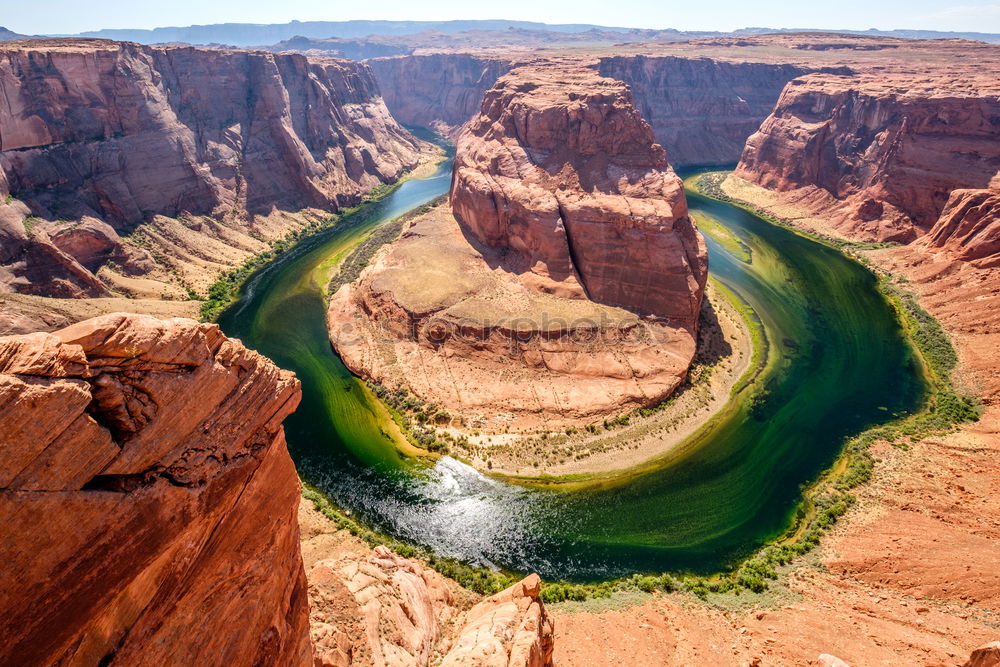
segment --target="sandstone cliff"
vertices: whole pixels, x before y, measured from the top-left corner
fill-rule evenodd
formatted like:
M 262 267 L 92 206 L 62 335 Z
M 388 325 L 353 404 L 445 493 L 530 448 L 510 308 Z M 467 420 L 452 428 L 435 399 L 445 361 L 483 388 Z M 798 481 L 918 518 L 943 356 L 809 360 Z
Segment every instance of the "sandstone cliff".
M 500 79 L 484 98 L 481 113 L 459 137 L 451 194 L 451 212 L 442 205 L 413 221 L 395 244 L 381 252 L 357 281 L 340 289 L 331 300 L 329 319 L 332 339 L 345 363 L 357 374 L 392 387 L 405 386 L 426 401 L 436 403 L 491 430 L 557 428 L 659 402 L 669 395 L 685 376 L 695 351 L 695 337 L 707 272 L 705 245 L 688 216 L 682 187 L 622 83 L 601 77 L 593 70 L 558 62 L 519 68 Z
M 784 90 L 774 110 L 748 142 L 735 176 L 782 194 L 808 212 L 823 211 L 836 232 L 864 240 L 910 241 L 930 230 L 944 210 L 954 189 L 1000 187 L 1000 89 L 993 78 L 980 78 L 970 81 L 957 81 L 930 73 L 886 75 L 867 73 L 854 77 L 814 74 L 795 79 Z
M 490 89 L 499 77 L 507 72 L 513 66 L 509 60 L 497 57 L 459 53 L 434 54 L 374 59 L 367 61 L 374 73 L 384 96 L 385 103 L 395 119 L 404 124 L 430 128 L 446 134 L 454 134 L 478 112 L 485 92 Z
M 0 338 L 0 416 L 4 445 L 0 458 L 0 519 L 4 526 L 0 583 L 0 662 L 9 665 L 70 664 L 135 665 L 190 664 L 311 665 L 306 586 L 296 521 L 300 485 L 284 444 L 281 421 L 298 403 L 299 387 L 293 377 L 208 324 L 116 314 L 98 318 L 52 333 Z
M 657 140 L 665 149 L 672 165 L 723 165 L 738 162 L 747 139 L 770 113 L 787 82 L 816 68 L 803 65 L 754 62 L 730 62 L 708 58 L 646 55 L 602 57 L 597 68 L 602 75 L 623 81 L 630 85 L 639 109 L 652 128 Z
M 329 212 L 356 203 L 375 186 L 392 181 L 417 163 L 422 146 L 389 116 L 370 70 L 363 64 L 289 54 L 143 46 L 99 40 L 33 40 L 5 43 L 0 50 L 0 247 L 0 290 L 61 296 L 105 296 L 108 288 L 93 275 L 106 264 L 123 277 L 113 286 L 124 292 L 143 288 L 127 281 L 155 270 L 158 263 L 169 275 L 173 258 L 231 267 L 231 257 L 211 243 L 203 247 L 183 237 L 189 228 L 233 245 L 243 249 L 304 224 L 281 219 L 281 213 L 312 209 Z M 149 237 L 134 233 L 149 227 Z
M 516 268 L 537 275 L 541 290 L 571 292 L 578 287 L 591 300 L 630 309 L 693 328 L 697 319 L 707 273 L 706 248 L 688 216 L 682 183 L 667 164 L 665 153 L 635 107 L 627 85 L 598 75 L 586 67 L 522 67 L 501 79 L 484 97 L 481 112 L 459 136 L 450 198 L 456 218 L 474 240 L 492 249 L 503 249 L 505 261 Z

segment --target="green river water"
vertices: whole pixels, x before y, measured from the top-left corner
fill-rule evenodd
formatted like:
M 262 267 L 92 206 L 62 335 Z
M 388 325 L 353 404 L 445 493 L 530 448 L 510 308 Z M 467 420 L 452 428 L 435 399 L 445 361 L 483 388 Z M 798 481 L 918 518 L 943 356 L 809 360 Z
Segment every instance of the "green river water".
M 324 286 L 337 262 L 376 227 L 448 191 L 451 163 L 445 162 L 431 178 L 409 180 L 388 196 L 352 214 L 269 265 L 246 284 L 241 299 L 219 318 L 224 331 L 297 373 L 303 384 L 303 403 L 285 423 L 290 449 L 302 476 L 354 515 L 399 538 L 431 548 L 440 555 L 517 572 L 534 571 L 549 579 L 596 581 L 638 572 L 687 571 L 712 574 L 786 531 L 794 521 L 805 487 L 835 461 L 847 436 L 920 408 L 926 389 L 913 354 L 889 305 L 877 289 L 874 275 L 838 251 L 765 221 L 742 209 L 688 192 L 691 211 L 715 219 L 749 249 L 751 261 L 742 261 L 709 237 L 710 274 L 746 301 L 760 317 L 767 339 L 766 364 L 756 380 L 676 454 L 635 474 L 569 491 L 525 487 L 492 479 L 449 457 L 426 461 L 404 458 L 392 441 L 399 435 L 383 407 L 337 358 L 326 337 Z

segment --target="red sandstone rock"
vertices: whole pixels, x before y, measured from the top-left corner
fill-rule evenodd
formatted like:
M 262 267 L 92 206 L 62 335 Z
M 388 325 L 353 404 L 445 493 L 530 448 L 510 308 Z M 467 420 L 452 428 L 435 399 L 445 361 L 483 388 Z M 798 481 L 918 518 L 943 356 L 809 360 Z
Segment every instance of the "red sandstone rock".
M 305 577 L 298 545 L 296 514 L 300 486 L 284 444 L 281 421 L 298 403 L 299 389 L 293 376 L 223 335 L 215 325 L 118 314 L 93 319 L 54 333 L 0 338 L 0 422 L 4 445 L 0 452 L 0 520 L 4 527 L 0 581 L 0 663 L 13 665 L 66 664 L 148 665 L 174 664 L 311 665 Z
M 944 249 L 957 259 L 964 261 L 974 261 L 983 266 L 996 266 L 1000 260 L 1000 190 L 976 190 L 960 189 L 952 191 L 941 215 L 923 241 L 928 247 Z
M 537 575 L 532 575 L 507 589 L 480 602 L 465 615 L 461 629 L 441 663 L 442 667 L 470 667 L 480 665 L 491 665 L 515 667 L 545 667 L 552 664 L 554 626 L 539 597 L 540 581 Z
M 828 213 L 837 229 L 854 238 L 908 242 L 930 229 L 944 209 L 953 189 L 997 187 L 997 166 L 1000 162 L 1000 100 L 995 79 L 970 83 L 950 82 L 930 74 L 923 76 L 910 74 L 884 75 L 872 73 L 854 77 L 813 74 L 789 82 L 771 115 L 748 141 L 735 175 L 772 190 L 782 192 L 811 188 L 831 200 L 817 199 L 814 208 Z
M 688 216 L 682 185 L 632 103 L 627 87 L 586 68 L 550 62 L 512 70 L 486 96 L 481 113 L 459 138 L 451 195 L 453 215 L 441 206 L 414 220 L 395 244 L 379 253 L 355 283 L 343 287 L 332 298 L 328 317 L 333 343 L 351 371 L 390 387 L 405 386 L 423 399 L 498 432 L 511 428 L 559 428 L 661 402 L 682 382 L 695 352 L 695 336 L 708 267 L 704 243 Z
M 67 296 L 95 296 L 93 282 L 53 255 L 50 246 L 25 234 L 22 225 L 29 214 L 49 222 L 56 245 L 89 269 L 107 258 L 117 241 L 105 230 L 85 240 L 82 232 L 68 229 L 69 222 L 93 218 L 128 232 L 157 215 L 203 214 L 236 219 L 280 210 L 295 211 L 308 207 L 330 210 L 357 203 L 373 186 L 392 181 L 417 164 L 420 144 L 388 115 L 370 70 L 364 64 L 287 54 L 144 46 L 100 40 L 32 40 L 6 43 L 0 49 L 0 84 L 5 106 L 0 116 L 0 202 L 8 193 L 22 208 L 0 215 L 0 246 L 21 245 L 28 253 L 1 252 L 9 289 Z M 54 263 L 79 293 L 39 284 L 39 275 L 51 274 Z
M 672 166 L 733 164 L 739 160 L 746 140 L 771 112 L 785 84 L 794 78 L 815 70 L 817 66 L 747 62 L 729 62 L 719 59 L 649 55 L 602 57 L 597 67 L 601 75 L 628 83 L 644 119 L 649 122 L 658 142 L 664 147 Z
M 435 572 L 380 545 L 365 559 L 348 558 L 319 561 L 309 572 L 312 632 L 316 647 L 316 664 L 326 667 L 361 665 L 421 667 L 432 664 L 452 667 L 490 665 L 509 667 L 545 667 L 552 664 L 552 624 L 539 597 L 539 580 L 536 574 L 462 612 L 447 580 Z
M 454 601 L 444 577 L 414 561 L 400 557 L 385 547 L 379 546 L 364 560 L 326 560 L 318 562 L 309 573 L 310 597 L 313 603 L 312 622 L 318 660 L 321 664 L 338 665 L 343 653 L 350 657 L 350 664 L 399 665 L 429 665 L 445 626 L 455 614 Z M 353 637 L 330 630 L 353 622 L 352 615 L 360 619 L 361 636 Z M 344 588 L 356 606 L 338 606 L 336 602 Z
M 968 661 L 962 667 L 996 667 L 1000 666 L 1000 641 L 995 641 L 981 647 L 972 652 Z
M 372 59 L 368 61 L 377 79 L 387 107 L 395 119 L 404 124 L 431 128 L 453 135 L 479 111 L 484 93 L 492 87 L 498 78 L 512 68 L 512 63 L 505 58 L 456 53 L 449 53 Z
M 705 245 L 688 216 L 682 185 L 668 165 L 662 148 L 654 142 L 651 130 L 635 108 L 628 86 L 577 66 L 524 66 L 501 78 L 484 99 L 480 115 L 470 122 L 459 138 L 450 198 L 456 218 L 475 241 L 505 252 L 505 261 L 516 269 L 537 274 L 542 291 L 573 293 L 577 286 L 593 301 L 651 314 L 694 330 L 708 273 Z
M 676 388 L 686 374 L 696 346 L 691 330 L 684 325 L 651 321 L 626 310 L 594 303 L 563 286 L 563 296 L 538 292 L 536 275 L 503 270 L 503 251 L 473 248 L 444 204 L 414 220 L 400 239 L 377 255 L 355 283 L 343 287 L 331 298 L 328 319 L 332 340 L 343 361 L 355 373 L 390 387 L 405 386 L 423 399 L 492 431 L 575 425 L 662 401 Z

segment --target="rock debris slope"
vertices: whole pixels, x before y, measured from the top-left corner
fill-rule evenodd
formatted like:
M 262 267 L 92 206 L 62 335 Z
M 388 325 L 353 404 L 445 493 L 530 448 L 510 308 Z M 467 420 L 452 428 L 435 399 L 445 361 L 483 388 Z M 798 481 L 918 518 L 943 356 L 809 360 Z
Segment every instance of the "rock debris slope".
M 535 574 L 463 611 L 449 581 L 415 561 L 398 556 L 384 547 L 376 547 L 368 557 L 320 560 L 309 573 L 313 631 L 318 666 L 327 667 L 347 667 L 353 665 L 440 665 L 444 667 L 468 667 L 491 665 L 502 667 L 545 667 L 552 664 L 553 625 L 539 597 L 539 579 Z

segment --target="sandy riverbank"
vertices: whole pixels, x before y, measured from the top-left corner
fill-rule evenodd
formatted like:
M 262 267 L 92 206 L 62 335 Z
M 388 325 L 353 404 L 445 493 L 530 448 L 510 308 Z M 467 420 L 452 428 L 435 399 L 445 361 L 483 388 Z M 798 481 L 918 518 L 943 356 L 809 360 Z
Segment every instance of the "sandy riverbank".
M 753 355 L 750 333 L 740 313 L 723 296 L 715 285 L 711 284 L 706 292 L 706 306 L 699 335 L 699 350 L 692 367 L 692 383 L 683 385 L 668 401 L 665 407 L 648 416 L 631 414 L 626 425 L 613 424 L 617 415 L 608 415 L 609 429 L 600 421 L 595 423 L 596 434 L 580 429 L 527 436 L 519 434 L 473 433 L 469 435 L 470 449 L 456 452 L 474 466 L 488 473 L 524 477 L 608 474 L 626 471 L 669 452 L 694 433 L 728 403 L 732 389 L 749 368 Z

